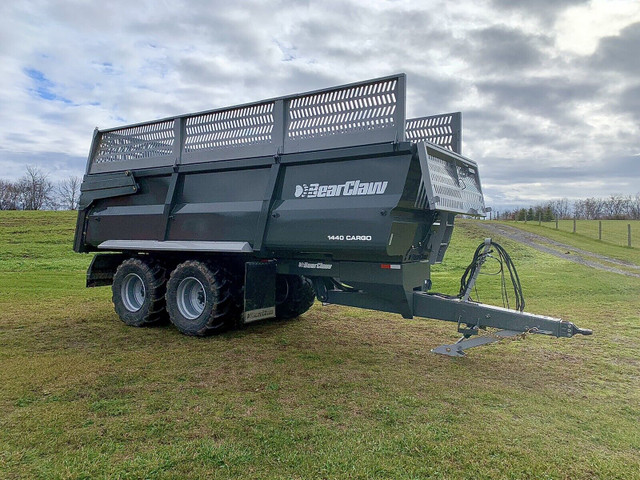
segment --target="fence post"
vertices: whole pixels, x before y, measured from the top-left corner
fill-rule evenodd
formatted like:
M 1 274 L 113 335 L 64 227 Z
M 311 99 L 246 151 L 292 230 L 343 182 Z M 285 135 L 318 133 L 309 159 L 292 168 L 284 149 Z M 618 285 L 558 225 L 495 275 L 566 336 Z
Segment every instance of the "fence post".
M 628 247 L 630 247 L 632 246 L 631 239 L 631 225 L 629 222 L 628 227 Z
M 576 220 L 574 217 L 573 222 L 573 232 L 575 235 L 576 231 Z
M 556 216 L 555 221 L 555 229 L 558 230 L 558 219 Z
M 538 219 L 539 226 L 541 226 L 541 219 L 542 215 L 541 212 L 539 212 Z
M 599 238 L 598 238 L 601 242 L 602 238 L 602 222 L 600 219 L 599 224 L 598 232 Z

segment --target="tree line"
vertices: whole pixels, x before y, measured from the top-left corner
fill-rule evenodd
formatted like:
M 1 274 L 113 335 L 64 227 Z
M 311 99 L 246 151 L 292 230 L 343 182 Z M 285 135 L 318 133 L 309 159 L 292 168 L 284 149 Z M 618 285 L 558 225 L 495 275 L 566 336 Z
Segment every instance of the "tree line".
M 16 181 L 11 181 L 0 179 L 0 210 L 77 210 L 80 192 L 81 178 L 77 176 L 72 176 L 58 182 L 51 181 L 48 174 L 34 166 L 27 166 L 25 174 Z
M 571 201 L 566 198 L 546 202 L 525 208 L 518 208 L 501 212 L 496 212 L 494 219 L 529 221 L 537 220 L 550 221 L 557 219 L 573 219 L 602 220 L 606 219 L 633 220 L 640 220 L 640 193 L 633 195 L 610 195 L 606 197 L 593 197 Z

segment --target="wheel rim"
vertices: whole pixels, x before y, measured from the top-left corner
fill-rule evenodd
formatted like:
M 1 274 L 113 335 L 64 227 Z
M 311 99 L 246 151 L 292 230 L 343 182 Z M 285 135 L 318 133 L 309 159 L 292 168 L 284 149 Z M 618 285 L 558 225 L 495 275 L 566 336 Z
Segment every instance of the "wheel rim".
M 195 319 L 201 315 L 205 308 L 207 299 L 206 295 L 206 291 L 202 283 L 196 277 L 187 277 L 180 282 L 177 291 L 177 306 L 180 313 L 186 318 L 190 320 Z
M 140 276 L 134 273 L 126 275 L 121 288 L 121 295 L 123 303 L 126 309 L 131 312 L 135 312 L 139 311 L 144 303 L 146 295 L 146 292 L 143 280 Z

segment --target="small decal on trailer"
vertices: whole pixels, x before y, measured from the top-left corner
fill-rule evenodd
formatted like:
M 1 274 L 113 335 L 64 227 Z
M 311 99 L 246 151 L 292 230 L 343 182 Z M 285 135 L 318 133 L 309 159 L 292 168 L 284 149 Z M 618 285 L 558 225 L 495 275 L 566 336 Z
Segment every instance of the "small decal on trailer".
M 276 313 L 275 312 L 275 306 L 271 307 L 268 307 L 244 312 L 244 324 L 249 323 L 260 320 L 275 317 Z
M 401 269 L 401 265 L 399 264 L 381 264 L 380 267 L 382 269 L 396 270 L 400 270 Z
M 372 235 L 328 235 L 327 238 L 331 241 L 372 241 Z
M 332 269 L 333 265 L 331 264 L 327 264 L 320 262 L 315 263 L 305 262 L 299 262 L 298 265 L 299 268 L 314 269 L 328 270 Z

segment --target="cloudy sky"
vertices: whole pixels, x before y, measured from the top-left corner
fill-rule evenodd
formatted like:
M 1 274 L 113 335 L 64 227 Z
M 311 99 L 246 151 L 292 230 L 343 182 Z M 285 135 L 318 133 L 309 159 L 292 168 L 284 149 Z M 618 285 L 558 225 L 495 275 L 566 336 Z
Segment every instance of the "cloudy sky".
M 408 117 L 462 110 L 464 130 L 463 153 L 478 161 L 488 204 L 496 209 L 561 198 L 640 193 L 640 0 L 479 0 L 437 1 L 381 0 L 304 2 L 272 1 L 45 1 L 5 0 L 0 5 L 3 26 L 0 30 L 0 178 L 15 179 L 22 175 L 27 164 L 40 166 L 55 180 L 82 174 L 93 130 L 284 95 L 401 72 L 407 72 Z

